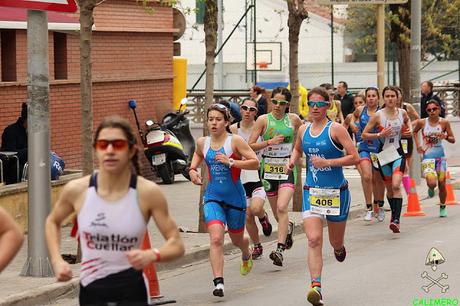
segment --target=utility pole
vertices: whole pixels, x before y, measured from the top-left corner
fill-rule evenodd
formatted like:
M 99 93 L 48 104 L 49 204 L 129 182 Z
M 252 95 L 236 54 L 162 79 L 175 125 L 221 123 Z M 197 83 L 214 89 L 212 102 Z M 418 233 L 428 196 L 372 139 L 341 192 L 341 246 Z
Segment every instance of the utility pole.
M 217 36 L 218 36 L 217 48 L 219 51 L 222 47 L 223 41 L 223 29 L 224 25 L 223 20 L 223 0 L 218 0 L 218 32 Z M 219 78 L 218 87 L 221 90 L 225 89 L 224 88 L 224 75 L 223 54 L 223 50 L 221 50 L 221 51 L 218 55 L 218 80 Z
M 411 49 L 410 53 L 411 57 L 410 65 L 411 85 L 411 102 L 417 112 L 420 113 L 420 100 L 421 96 L 420 89 L 421 43 L 421 9 L 422 5 L 421 0 L 411 0 L 411 41 L 410 45 Z M 410 170 L 411 177 L 415 179 L 417 185 L 419 184 L 421 179 L 420 156 L 416 149 L 413 152 L 413 161 Z
M 331 83 L 333 87 L 335 83 L 334 76 L 334 26 L 333 11 L 334 7 L 335 6 L 331 5 L 330 19 L 331 25 L 330 24 L 331 30 Z
M 28 98 L 28 158 L 29 168 L 28 191 L 28 204 L 29 210 L 28 217 L 28 253 L 26 262 L 21 272 L 21 276 L 48 277 L 53 275 L 45 240 L 45 221 L 50 211 L 51 196 L 50 165 L 49 100 L 49 74 L 48 51 L 48 19 L 46 11 L 28 10 L 27 40 L 28 56 L 28 82 L 27 86 Z

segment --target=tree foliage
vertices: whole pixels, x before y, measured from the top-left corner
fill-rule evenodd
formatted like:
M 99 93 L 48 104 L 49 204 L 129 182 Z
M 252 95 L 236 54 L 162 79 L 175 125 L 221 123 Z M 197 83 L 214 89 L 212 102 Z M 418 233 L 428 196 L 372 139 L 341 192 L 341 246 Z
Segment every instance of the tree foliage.
M 460 0 L 422 0 L 422 59 L 426 59 L 434 57 L 440 60 L 452 60 L 460 58 Z M 350 6 L 347 11 L 348 17 L 345 26 L 345 31 L 351 43 L 351 47 L 358 58 L 362 56 L 371 55 L 375 55 L 376 51 L 376 11 L 374 6 Z M 410 43 L 410 1 L 405 4 L 387 6 L 386 21 L 387 36 L 394 42 L 398 40 L 403 43 Z

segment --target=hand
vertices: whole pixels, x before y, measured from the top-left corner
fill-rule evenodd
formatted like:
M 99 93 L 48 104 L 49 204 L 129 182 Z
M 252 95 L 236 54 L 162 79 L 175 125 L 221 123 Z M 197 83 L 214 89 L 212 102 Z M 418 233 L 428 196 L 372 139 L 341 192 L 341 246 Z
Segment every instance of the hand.
M 355 125 L 351 125 L 349 126 L 352 132 L 352 133 L 356 134 L 359 130 L 357 126 Z
M 447 134 L 445 133 L 438 133 L 436 136 L 440 139 L 447 139 Z
M 72 271 L 69 264 L 61 258 L 60 260 L 55 263 L 53 263 L 53 268 L 56 278 L 58 282 L 64 282 L 68 281 L 73 278 L 72 277 Z
M 275 145 L 280 144 L 284 142 L 284 136 L 282 135 L 277 135 L 270 140 L 270 144 L 271 144 Z
M 154 255 L 152 249 L 144 250 L 135 249 L 135 250 L 128 251 L 125 253 L 127 257 L 129 262 L 132 266 L 133 268 L 137 270 L 141 270 L 154 261 Z
M 391 136 L 392 132 L 392 128 L 391 127 L 387 127 L 381 131 L 380 132 L 381 137 L 385 137 L 384 138 Z
M 425 150 L 421 147 L 423 146 L 417 146 L 417 152 L 421 154 L 424 154 Z
M 197 170 L 191 170 L 190 172 L 189 170 L 190 179 L 193 184 L 198 185 L 202 185 L 202 179 L 200 173 L 197 172 Z
M 217 153 L 214 159 L 219 162 L 223 164 L 229 166 L 230 164 L 230 160 L 229 162 L 230 158 L 226 155 L 227 154 Z
M 405 138 L 408 138 L 412 136 L 412 134 L 410 130 L 406 129 L 407 130 L 402 131 L 401 136 Z
M 310 159 L 311 164 L 316 168 L 321 168 L 330 167 L 330 163 L 329 160 L 325 159 L 321 157 L 316 156 L 312 156 Z

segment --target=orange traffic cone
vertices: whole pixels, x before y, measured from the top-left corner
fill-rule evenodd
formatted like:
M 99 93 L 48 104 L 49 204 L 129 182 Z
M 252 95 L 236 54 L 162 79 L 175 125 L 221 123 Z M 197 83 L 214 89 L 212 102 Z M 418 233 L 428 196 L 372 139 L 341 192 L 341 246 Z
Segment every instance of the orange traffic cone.
M 160 293 L 159 282 L 157 277 L 157 273 L 155 263 L 151 263 L 143 269 L 143 271 L 147 278 L 149 287 L 149 296 L 152 298 L 161 298 L 162 296 Z M 141 250 L 144 250 L 151 249 L 151 245 L 149 235 L 147 230 L 146 232 L 143 239 L 141 247 Z
M 417 216 L 425 216 L 426 214 L 421 210 L 419 201 L 418 196 L 416 190 L 415 179 L 411 179 L 410 184 L 410 192 L 408 198 L 407 212 L 403 214 L 404 217 Z
M 453 187 L 451 183 L 451 178 L 450 173 L 451 172 L 447 171 L 446 176 L 446 184 L 445 186 L 447 195 L 446 200 L 446 205 L 457 205 L 460 203 L 456 201 L 454 192 Z
M 163 296 L 160 293 L 159 281 L 157 275 L 156 267 L 154 263 L 151 263 L 143 269 L 143 271 L 148 281 L 149 289 L 150 305 L 162 305 L 174 303 L 178 302 L 175 300 L 165 300 Z M 146 231 L 141 245 L 141 249 L 144 250 L 151 249 L 151 245 L 149 236 L 148 231 Z

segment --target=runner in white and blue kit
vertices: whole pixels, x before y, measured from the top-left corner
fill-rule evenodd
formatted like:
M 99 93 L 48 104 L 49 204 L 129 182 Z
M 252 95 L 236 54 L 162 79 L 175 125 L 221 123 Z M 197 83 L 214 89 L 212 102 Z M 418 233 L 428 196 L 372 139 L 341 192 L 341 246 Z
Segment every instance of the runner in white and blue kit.
M 224 254 L 223 249 L 225 226 L 227 226 L 232 243 L 242 250 L 242 262 L 240 268 L 240 275 L 246 275 L 253 269 L 248 237 L 244 237 L 244 231 L 246 212 L 246 194 L 240 179 L 241 169 L 254 170 L 259 169 L 259 162 L 254 152 L 242 137 L 230 134 L 229 126 L 230 122 L 230 112 L 223 104 L 212 104 L 207 111 L 207 124 L 211 136 L 201 137 L 197 140 L 196 149 L 191 164 L 189 173 L 192 182 L 197 185 L 202 185 L 201 175 L 197 171 L 198 166 L 205 160 L 208 169 L 209 181 L 207 185 L 203 199 L 204 204 L 203 208 L 204 216 L 210 237 L 210 260 L 214 277 L 214 285 L 213 296 L 224 297 L 224 281 L 223 276 Z
M 323 220 L 326 219 L 328 223 L 329 240 L 333 248 L 336 259 L 340 262 L 345 261 L 346 253 L 344 242 L 345 229 L 351 200 L 348 184 L 343 174 L 342 166 L 355 165 L 359 163 L 359 155 L 346 129 L 340 124 L 329 121 L 326 115 L 329 104 L 329 95 L 322 87 L 312 88 L 308 95 L 308 102 L 312 123 L 300 127 L 297 135 L 294 149 L 288 165 L 291 170 L 304 152 L 307 156 L 306 180 L 304 185 L 303 204 L 303 212 L 304 228 L 308 241 L 308 257 L 307 261 L 311 278 L 310 289 L 307 294 L 307 300 L 314 305 L 323 305 L 321 286 L 323 230 Z

